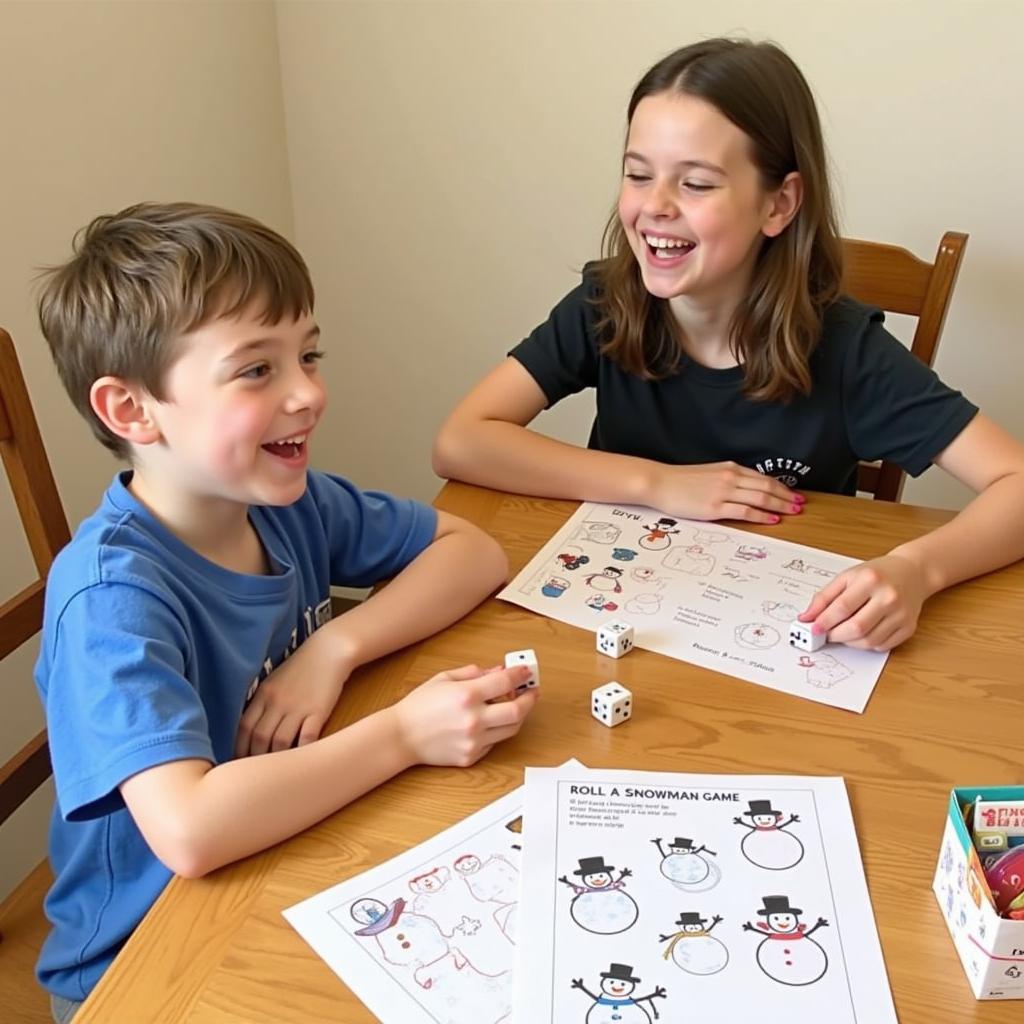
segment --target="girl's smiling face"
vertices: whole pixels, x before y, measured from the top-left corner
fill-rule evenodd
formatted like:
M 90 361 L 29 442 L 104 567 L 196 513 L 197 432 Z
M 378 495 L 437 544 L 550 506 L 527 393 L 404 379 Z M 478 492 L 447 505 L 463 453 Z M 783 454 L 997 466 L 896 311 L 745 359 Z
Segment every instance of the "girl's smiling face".
M 649 293 L 665 300 L 683 296 L 706 307 L 736 306 L 749 286 L 757 256 L 765 237 L 779 235 L 796 211 L 787 212 L 788 196 L 764 188 L 759 170 L 751 159 L 751 142 L 747 135 L 706 101 L 686 93 L 666 92 L 646 96 L 636 107 L 629 128 L 618 208 L 619 217 Z

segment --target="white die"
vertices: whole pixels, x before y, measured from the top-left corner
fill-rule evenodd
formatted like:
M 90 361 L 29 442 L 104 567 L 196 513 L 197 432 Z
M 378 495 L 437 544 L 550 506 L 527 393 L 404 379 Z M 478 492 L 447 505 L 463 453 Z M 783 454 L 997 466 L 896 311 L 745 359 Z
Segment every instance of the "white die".
M 517 690 L 538 687 L 540 683 L 540 677 L 538 661 L 534 650 L 528 649 L 519 651 L 510 652 L 505 655 L 505 669 L 520 666 L 525 666 L 529 668 L 531 673 L 524 684 L 517 688 Z
M 826 642 L 825 634 L 812 634 L 812 624 L 800 622 L 796 620 L 790 624 L 789 633 L 789 644 L 802 650 L 813 652 L 822 648 Z
M 596 634 L 596 649 L 601 653 L 617 659 L 629 652 L 634 647 L 634 627 L 621 620 L 612 620 L 599 627 Z
M 608 727 L 614 727 L 630 718 L 632 714 L 632 693 L 617 682 L 613 681 L 596 688 L 592 692 L 591 709 L 592 715 Z

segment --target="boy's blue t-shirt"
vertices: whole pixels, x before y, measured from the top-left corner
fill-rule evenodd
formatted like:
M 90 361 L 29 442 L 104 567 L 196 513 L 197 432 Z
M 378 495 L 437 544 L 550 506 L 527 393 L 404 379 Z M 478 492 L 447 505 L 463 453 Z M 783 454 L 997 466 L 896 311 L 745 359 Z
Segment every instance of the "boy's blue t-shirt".
M 44 987 L 69 1000 L 83 1000 L 169 880 L 170 873 L 148 848 L 121 798 L 118 786 L 133 774 L 169 761 L 196 758 L 216 764 L 232 759 L 236 731 L 247 699 L 258 684 L 330 616 L 329 585 L 368 586 L 401 570 L 433 540 L 437 515 L 429 506 L 359 489 L 340 477 L 310 472 L 305 496 L 288 507 L 250 507 L 250 518 L 263 544 L 273 574 L 257 577 L 229 571 L 203 558 L 160 524 L 128 491 L 129 472 L 114 480 L 97 511 L 84 521 L 52 567 L 48 580 L 42 645 L 35 676 L 46 714 L 57 796 L 50 832 L 50 856 L 56 878 L 45 904 L 52 927 L 36 969 Z

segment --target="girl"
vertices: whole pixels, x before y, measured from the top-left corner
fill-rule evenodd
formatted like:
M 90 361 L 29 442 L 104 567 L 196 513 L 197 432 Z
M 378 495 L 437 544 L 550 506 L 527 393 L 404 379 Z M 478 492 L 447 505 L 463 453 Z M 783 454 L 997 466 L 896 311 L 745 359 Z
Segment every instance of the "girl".
M 839 575 L 815 597 L 800 617 L 833 642 L 886 651 L 913 634 L 924 599 L 946 587 L 1024 556 L 1024 447 L 949 388 L 883 329 L 881 313 L 840 295 L 841 253 L 818 115 L 807 83 L 788 55 L 772 44 L 713 39 L 679 49 L 654 65 L 632 92 L 618 206 L 605 231 L 605 259 L 584 268 L 582 283 L 455 408 L 434 444 L 435 471 L 482 485 L 545 496 L 647 505 L 676 517 L 773 523 L 804 508 L 802 489 L 854 494 L 858 459 L 889 458 L 916 477 L 934 462 L 978 494 L 949 524 Z M 587 449 L 555 441 L 526 428 L 541 411 L 584 387 L 596 388 L 597 412 Z

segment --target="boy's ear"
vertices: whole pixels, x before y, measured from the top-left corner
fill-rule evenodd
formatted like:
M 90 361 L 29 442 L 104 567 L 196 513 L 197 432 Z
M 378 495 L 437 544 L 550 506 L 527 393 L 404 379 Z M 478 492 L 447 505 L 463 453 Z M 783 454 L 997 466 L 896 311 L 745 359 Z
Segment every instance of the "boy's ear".
M 147 445 L 158 441 L 161 436 L 156 420 L 152 414 L 152 406 L 155 400 L 141 384 L 126 381 L 118 377 L 104 376 L 95 381 L 90 390 L 90 402 L 93 412 L 114 435 L 132 444 Z
M 782 233 L 799 211 L 803 198 L 803 182 L 799 172 L 792 172 L 787 175 L 779 189 L 774 193 L 765 223 L 762 227 L 762 233 L 768 237 L 776 237 Z

